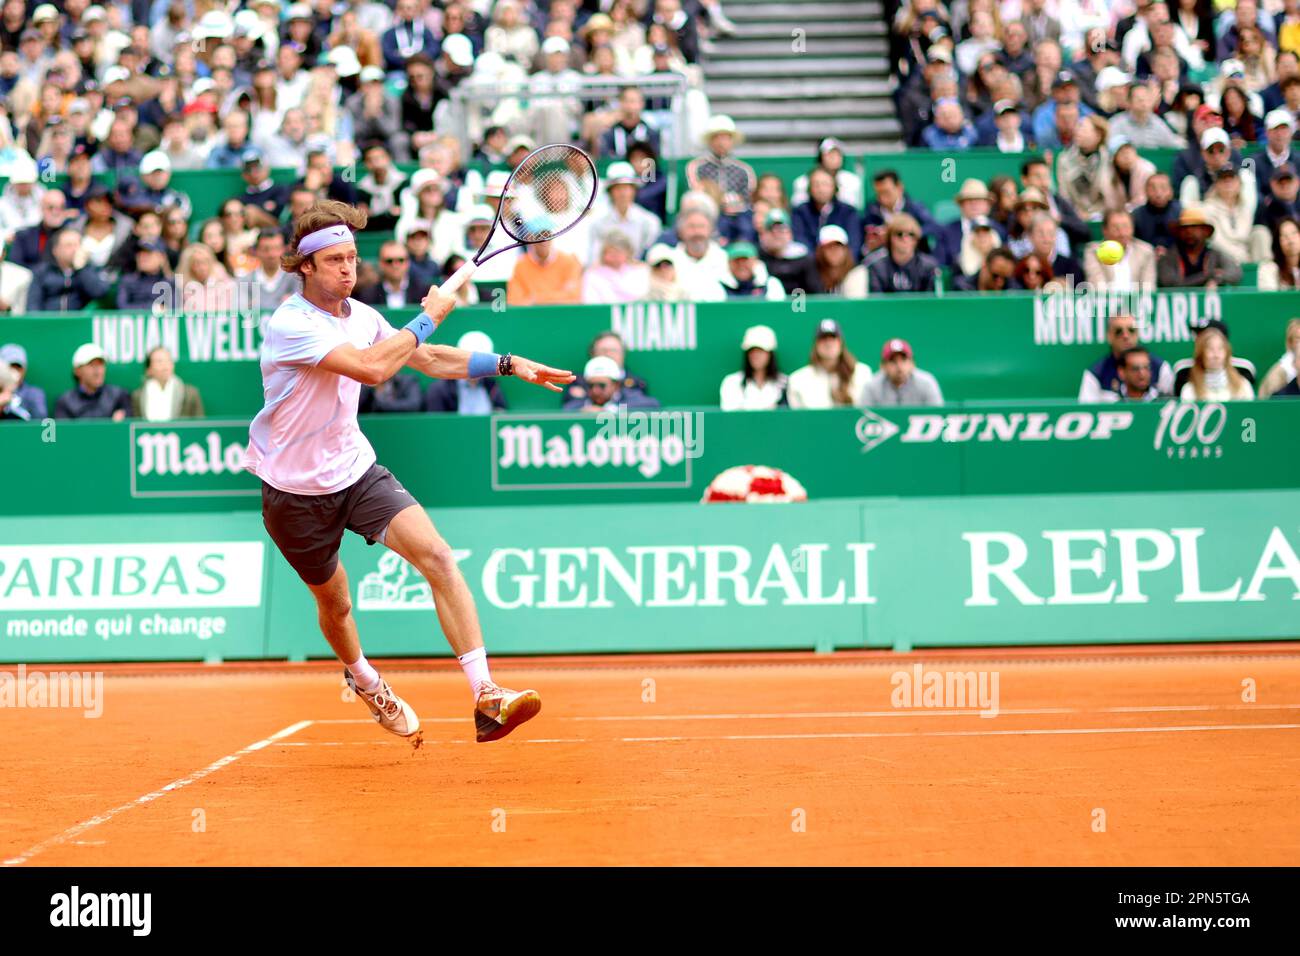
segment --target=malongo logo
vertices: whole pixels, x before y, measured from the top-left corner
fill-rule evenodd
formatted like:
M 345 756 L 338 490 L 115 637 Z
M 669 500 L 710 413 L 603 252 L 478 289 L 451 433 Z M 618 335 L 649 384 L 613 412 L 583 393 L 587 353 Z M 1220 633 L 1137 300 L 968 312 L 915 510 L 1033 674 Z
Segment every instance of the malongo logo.
M 564 490 L 598 488 L 689 488 L 692 478 L 691 461 L 702 453 L 703 416 L 698 413 L 629 411 L 622 405 L 618 411 L 598 414 L 514 417 L 492 416 L 492 490 Z
M 907 443 L 958 442 L 1028 442 L 1106 440 L 1132 426 L 1134 414 L 1126 410 L 1101 411 L 1073 410 L 1059 414 L 1049 412 L 908 414 L 905 430 L 894 422 L 870 410 L 865 410 L 855 425 L 855 434 L 863 445 L 862 452 L 868 452 L 901 432 L 901 441 Z
M 189 423 L 172 423 L 162 426 L 134 423 L 130 426 L 131 458 L 131 497 L 164 497 L 230 495 L 254 495 L 259 493 L 257 478 L 242 469 L 241 464 L 248 436 L 248 423 L 206 421 Z

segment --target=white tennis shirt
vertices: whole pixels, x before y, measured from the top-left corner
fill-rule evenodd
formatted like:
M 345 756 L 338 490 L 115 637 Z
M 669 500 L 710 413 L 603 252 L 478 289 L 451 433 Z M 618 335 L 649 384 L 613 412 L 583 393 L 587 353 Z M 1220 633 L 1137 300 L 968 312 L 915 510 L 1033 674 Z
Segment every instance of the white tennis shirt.
M 250 437 L 242 466 L 279 490 L 295 494 L 322 495 L 349 488 L 376 462 L 376 454 L 357 424 L 360 382 L 316 367 L 329 352 L 346 343 L 363 350 L 398 333 L 376 309 L 351 298 L 345 300 L 345 316 L 334 316 L 311 304 L 296 292 L 263 321 L 260 359 L 265 404 L 250 426 Z

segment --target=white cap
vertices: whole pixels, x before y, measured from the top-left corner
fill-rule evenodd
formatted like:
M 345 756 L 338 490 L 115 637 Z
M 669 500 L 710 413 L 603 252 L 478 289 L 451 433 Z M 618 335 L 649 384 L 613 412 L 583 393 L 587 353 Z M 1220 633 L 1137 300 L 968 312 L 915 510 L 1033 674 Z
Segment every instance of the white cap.
M 505 156 L 511 154 L 517 150 L 522 148 L 529 152 L 533 151 L 536 147 L 535 141 L 527 135 L 520 134 L 511 138 L 508 142 L 505 148 Z
M 201 77 L 193 81 L 191 88 L 191 93 L 193 97 L 197 97 L 209 91 L 213 90 L 215 84 L 211 78 L 205 77 Z
M 415 171 L 410 178 L 409 185 L 414 195 L 418 195 L 421 190 L 429 185 L 437 185 L 445 190 L 445 186 L 441 177 L 437 171 L 429 168 L 422 168 Z
M 159 150 L 155 150 L 148 153 L 142 158 L 139 169 L 142 175 L 158 171 L 171 171 L 171 161 L 166 152 Z
M 230 15 L 220 10 L 210 10 L 199 19 L 192 31 L 193 37 L 197 39 L 208 38 L 225 38 L 230 36 L 234 29 L 234 24 Z
M 42 3 L 36 7 L 32 14 L 31 21 L 34 24 L 47 19 L 52 19 L 57 20 L 60 15 L 58 10 L 53 4 L 47 3 Z
M 1266 129 L 1273 129 L 1283 126 L 1294 127 L 1295 123 L 1294 118 L 1289 110 L 1285 108 L 1278 108 L 1269 112 L 1265 118 L 1265 125 Z
M 107 86 L 115 82 L 124 82 L 130 80 L 131 76 L 131 72 L 125 67 L 115 65 L 107 68 L 104 73 L 103 78 L 103 86 Z
M 676 263 L 676 257 L 672 247 L 663 243 L 657 243 L 650 248 L 645 257 L 646 263 L 652 266 L 663 261 L 668 261 Z
M 569 53 L 571 48 L 570 43 L 561 37 L 553 36 L 546 39 L 541 46 L 541 52 L 545 55 L 556 53 Z
M 465 333 L 458 339 L 456 347 L 463 350 L 473 352 L 484 352 L 491 353 L 495 352 L 493 342 L 487 334 L 481 331 L 473 330 Z
M 741 348 L 744 352 L 754 348 L 759 348 L 769 352 L 774 352 L 777 347 L 777 337 L 773 329 L 765 325 L 756 325 L 747 329 L 742 340 Z
M 495 221 L 496 215 L 492 207 L 486 204 L 477 204 L 470 207 L 466 214 L 466 226 L 478 223 L 485 223 L 489 225 Z
M 444 38 L 442 45 L 442 51 L 456 66 L 467 68 L 473 65 L 474 61 L 473 47 L 469 38 L 462 34 L 453 34 Z
M 506 184 L 509 179 L 509 173 L 502 170 L 497 170 L 489 173 L 486 178 L 483 193 L 483 197 L 498 198 L 503 195 Z
M 37 180 L 37 168 L 35 162 L 25 154 L 18 156 L 11 164 L 7 180 L 12 184 L 34 184 Z
M 84 24 L 96 21 L 106 20 L 106 12 L 103 6 L 98 4 L 93 4 L 84 11 L 80 20 Z
M 1212 145 L 1216 143 L 1230 148 L 1230 140 L 1226 131 L 1221 127 L 1212 127 L 1203 131 L 1201 136 L 1200 143 L 1202 149 L 1207 149 Z
M 818 237 L 818 245 L 834 242 L 838 242 L 848 246 L 849 244 L 849 238 L 846 232 L 842 227 L 833 224 L 824 226 L 820 230 Z
M 74 370 L 83 366 L 97 359 L 106 361 L 106 357 L 103 351 L 97 344 L 91 343 L 86 343 L 77 348 L 72 359 L 72 365 Z
M 589 360 L 584 367 L 583 378 L 588 381 L 594 378 L 607 378 L 613 381 L 620 381 L 623 377 L 622 370 L 615 361 L 607 356 L 595 356 Z
M 385 72 L 381 67 L 370 65 L 361 69 L 359 80 L 362 83 L 366 83 L 378 81 L 382 82 L 385 78 Z
M 338 46 L 328 51 L 327 60 L 335 66 L 339 77 L 344 78 L 358 75 L 361 71 L 361 66 L 356 52 L 349 46 Z
M 1103 92 L 1107 90 L 1133 84 L 1133 78 L 1116 66 L 1107 66 L 1098 73 L 1095 86 L 1098 92 Z
M 300 2 L 290 4 L 288 8 L 286 16 L 286 20 L 291 21 L 297 19 L 305 19 L 310 20 L 314 18 L 309 4 Z
M 1239 76 L 1244 77 L 1246 72 L 1244 64 L 1242 60 L 1237 58 L 1227 58 L 1220 65 L 1221 76 L 1226 77 Z
M 606 188 L 621 184 L 641 185 L 641 180 L 631 163 L 619 161 L 610 164 L 606 171 Z

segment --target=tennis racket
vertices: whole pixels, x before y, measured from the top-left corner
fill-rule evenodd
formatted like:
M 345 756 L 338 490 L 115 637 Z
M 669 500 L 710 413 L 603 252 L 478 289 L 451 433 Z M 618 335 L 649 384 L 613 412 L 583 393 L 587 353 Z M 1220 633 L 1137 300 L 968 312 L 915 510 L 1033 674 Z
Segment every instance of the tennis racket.
M 539 147 L 525 157 L 507 179 L 492 227 L 476 254 L 441 285 L 439 291 L 445 295 L 454 294 L 484 262 L 506 251 L 553 239 L 574 227 L 591 207 L 596 198 L 598 181 L 595 167 L 590 157 L 580 148 L 562 143 Z M 487 251 L 499 229 L 515 242 Z

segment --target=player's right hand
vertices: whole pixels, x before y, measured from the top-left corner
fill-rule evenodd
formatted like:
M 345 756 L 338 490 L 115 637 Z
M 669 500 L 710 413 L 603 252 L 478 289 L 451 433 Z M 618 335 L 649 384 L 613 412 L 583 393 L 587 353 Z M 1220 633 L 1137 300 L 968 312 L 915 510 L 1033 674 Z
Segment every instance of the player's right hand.
M 434 320 L 435 325 L 441 322 L 459 302 L 455 294 L 443 295 L 438 286 L 433 286 L 421 302 L 424 313 Z

